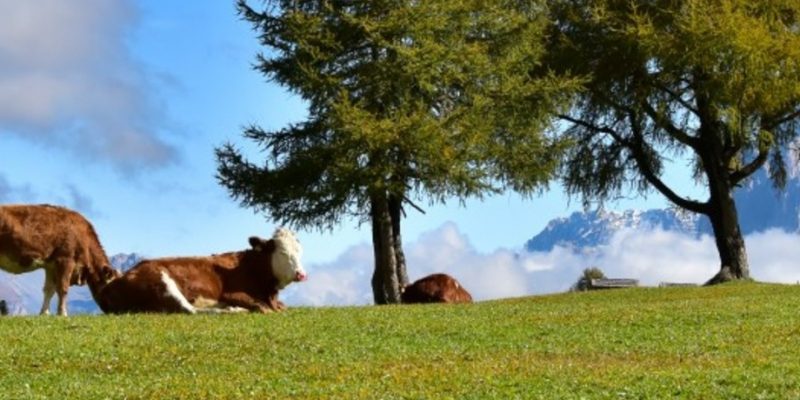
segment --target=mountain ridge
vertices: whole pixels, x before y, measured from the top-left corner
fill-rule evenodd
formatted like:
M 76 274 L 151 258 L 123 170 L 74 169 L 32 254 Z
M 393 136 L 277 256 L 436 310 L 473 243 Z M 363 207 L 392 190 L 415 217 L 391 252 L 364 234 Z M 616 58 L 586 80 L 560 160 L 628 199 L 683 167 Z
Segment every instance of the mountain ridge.
M 551 220 L 543 230 L 525 242 L 524 249 L 530 252 L 547 252 L 558 246 L 572 248 L 584 248 L 607 244 L 612 236 L 621 229 L 659 229 L 681 233 L 694 237 L 713 234 L 710 222 L 704 215 L 696 214 L 677 208 L 666 209 L 628 210 L 622 212 L 595 210 L 574 212 L 571 216 Z M 782 191 L 775 190 L 766 173 L 762 169 L 749 182 L 734 193 L 739 219 L 740 227 L 744 235 L 776 228 L 789 232 L 800 232 L 800 176 L 793 174 Z

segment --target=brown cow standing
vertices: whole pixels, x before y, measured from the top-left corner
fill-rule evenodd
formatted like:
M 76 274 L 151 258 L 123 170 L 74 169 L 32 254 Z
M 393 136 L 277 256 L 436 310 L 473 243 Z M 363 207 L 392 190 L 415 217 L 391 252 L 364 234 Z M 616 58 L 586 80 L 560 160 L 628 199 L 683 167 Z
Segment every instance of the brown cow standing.
M 468 303 L 472 302 L 472 297 L 459 283 L 456 279 L 446 274 L 438 273 L 424 277 L 405 287 L 401 296 L 402 303 L 410 304 L 413 303 Z
M 305 280 L 306 274 L 300 263 L 301 247 L 293 233 L 283 228 L 277 230 L 271 240 L 255 237 L 248 239 L 252 249 L 203 257 L 162 258 L 142 261 L 119 278 L 110 282 L 100 293 L 98 303 L 105 313 L 155 312 L 184 312 L 191 313 L 232 308 L 264 313 L 283 310 L 285 306 L 277 299 L 278 291 L 292 282 Z
M 58 293 L 58 314 L 67 316 L 66 297 L 70 285 L 81 285 L 88 283 L 94 297 L 99 286 L 107 280 L 117 276 L 116 270 L 112 269 L 93 227 L 86 219 L 77 212 L 61 207 L 49 205 L 0 205 L 0 268 L 11 273 L 19 274 L 33 271 L 40 268 L 45 269 L 45 280 L 43 290 L 44 297 L 40 314 L 49 314 L 50 302 L 54 293 Z

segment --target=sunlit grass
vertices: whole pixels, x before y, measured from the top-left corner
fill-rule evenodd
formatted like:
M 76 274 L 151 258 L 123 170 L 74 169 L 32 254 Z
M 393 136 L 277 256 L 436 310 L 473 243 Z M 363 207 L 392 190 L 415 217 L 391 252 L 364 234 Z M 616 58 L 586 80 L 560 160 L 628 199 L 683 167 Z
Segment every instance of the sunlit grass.
M 554 295 L 454 306 L 399 306 L 340 308 L 291 308 L 286 313 L 267 315 L 158 315 L 1 318 L 0 375 L 0 398 L 18 399 L 53 398 L 323 398 L 362 399 L 387 398 L 437 399 L 490 398 L 699 398 L 800 398 L 800 287 L 746 283 L 709 288 L 638 289 Z

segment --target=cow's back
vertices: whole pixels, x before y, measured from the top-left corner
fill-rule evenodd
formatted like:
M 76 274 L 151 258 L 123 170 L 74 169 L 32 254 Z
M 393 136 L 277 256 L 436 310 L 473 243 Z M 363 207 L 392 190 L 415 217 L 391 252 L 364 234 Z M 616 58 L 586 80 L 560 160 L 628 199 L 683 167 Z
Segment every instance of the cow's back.
M 164 279 L 164 273 L 175 283 L 185 298 L 192 303 L 201 298 L 211 300 L 217 300 L 222 292 L 223 286 L 219 270 L 227 268 L 212 257 L 185 257 L 181 258 L 163 258 L 142 261 L 120 277 L 112 281 L 103 289 L 98 303 L 103 311 L 107 313 L 152 312 L 184 312 L 185 310 L 175 296 L 168 293 L 167 285 Z
M 48 205 L 0 205 L 0 257 L 6 257 L 5 266 L 15 273 L 27 272 L 40 267 L 33 262 L 40 261 L 52 261 L 60 257 L 70 259 L 76 263 L 75 272 L 71 279 L 71 284 L 84 284 L 86 279 L 84 268 L 93 268 L 97 270 L 103 268 L 109 268 L 110 264 L 93 226 L 82 216 L 78 213 L 63 207 Z
M 472 302 L 472 296 L 462 287 L 458 281 L 446 274 L 432 274 L 416 281 L 412 284 L 406 287 L 401 295 L 401 301 L 408 304 L 415 303 L 434 303 L 438 302 L 449 303 L 467 303 Z

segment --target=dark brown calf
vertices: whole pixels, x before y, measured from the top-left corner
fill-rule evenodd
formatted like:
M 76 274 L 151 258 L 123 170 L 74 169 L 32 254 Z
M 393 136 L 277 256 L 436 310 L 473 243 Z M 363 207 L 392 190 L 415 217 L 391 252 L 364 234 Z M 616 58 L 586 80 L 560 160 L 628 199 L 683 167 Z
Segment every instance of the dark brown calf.
M 48 314 L 52 295 L 58 294 L 58 315 L 67 315 L 66 297 L 70 285 L 82 285 L 88 283 L 94 297 L 98 287 L 105 281 L 119 275 L 112 269 L 93 227 L 83 216 L 76 212 L 62 207 L 47 205 L 8 205 L 0 207 L 0 268 L 12 273 L 19 274 L 33 271 L 40 268 L 45 270 L 44 297 L 40 314 Z
M 460 285 L 458 281 L 449 275 L 439 273 L 424 277 L 405 287 L 401 296 L 402 303 L 410 304 L 413 303 L 468 303 L 472 302 L 472 296 Z
M 284 306 L 277 298 L 279 290 L 292 282 L 305 280 L 306 275 L 300 263 L 301 248 L 299 242 L 289 230 L 278 229 L 272 239 L 266 240 L 255 237 L 249 238 L 251 249 L 203 257 L 162 258 L 142 261 L 119 278 L 110 282 L 100 293 L 98 303 L 103 311 L 109 313 L 152 312 L 184 312 L 193 313 L 230 307 L 263 313 L 282 310 Z

